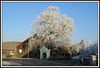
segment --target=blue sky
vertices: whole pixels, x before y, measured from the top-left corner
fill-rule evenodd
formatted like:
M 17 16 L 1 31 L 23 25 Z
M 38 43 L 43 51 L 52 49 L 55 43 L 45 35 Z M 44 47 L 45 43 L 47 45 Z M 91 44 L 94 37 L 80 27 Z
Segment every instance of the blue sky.
M 73 43 L 75 43 L 81 40 L 82 38 L 86 43 L 89 40 L 94 41 L 98 39 L 98 3 L 96 2 L 3 2 L 2 5 L 2 40 L 3 42 L 12 41 L 21 41 L 21 42 L 28 38 L 29 37 L 32 24 L 36 19 L 37 16 L 41 14 L 40 13 L 50 6 L 57 6 L 61 9 L 59 9 L 63 15 L 64 14 L 65 14 L 70 17 L 74 19 L 74 23 L 77 28 L 74 32 L 72 36 L 73 40 L 72 44 Z

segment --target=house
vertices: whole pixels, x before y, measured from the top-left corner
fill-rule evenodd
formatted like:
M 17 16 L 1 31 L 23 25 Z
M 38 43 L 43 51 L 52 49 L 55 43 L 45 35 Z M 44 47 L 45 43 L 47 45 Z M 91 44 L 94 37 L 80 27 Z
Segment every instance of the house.
M 29 52 L 28 48 L 29 50 L 28 46 L 28 42 L 29 38 L 24 41 L 22 42 L 3 42 L 2 45 L 2 56 L 3 58 L 10 57 L 17 57 L 21 58 L 24 57 L 28 57 L 27 53 Z
M 45 46 L 41 46 L 40 49 L 40 59 L 48 59 L 50 56 L 50 49 L 49 49 Z
M 22 42 L 3 42 L 2 45 L 2 58 L 11 57 L 16 57 L 16 46 Z
M 28 43 L 29 38 L 27 39 L 21 43 L 16 46 L 16 57 L 20 57 L 20 58 L 24 57 L 28 57 L 28 54 L 27 53 L 29 52 Z

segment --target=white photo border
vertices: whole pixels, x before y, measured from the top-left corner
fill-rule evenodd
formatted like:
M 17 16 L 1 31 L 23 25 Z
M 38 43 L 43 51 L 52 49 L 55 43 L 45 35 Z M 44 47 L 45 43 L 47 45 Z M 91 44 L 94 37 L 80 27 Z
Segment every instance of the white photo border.
M 99 1 L 1 1 L 1 67 L 99 67 Z M 98 4 L 98 66 L 2 66 L 2 3 L 4 2 L 20 2 L 18 3 L 23 2 L 42 2 L 40 3 L 45 2 L 97 2 Z

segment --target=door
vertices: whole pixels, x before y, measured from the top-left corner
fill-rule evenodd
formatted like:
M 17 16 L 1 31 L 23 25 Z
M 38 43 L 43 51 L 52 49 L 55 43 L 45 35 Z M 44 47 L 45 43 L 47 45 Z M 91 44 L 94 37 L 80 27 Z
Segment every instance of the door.
M 46 59 L 46 53 L 43 53 L 42 55 L 42 59 Z

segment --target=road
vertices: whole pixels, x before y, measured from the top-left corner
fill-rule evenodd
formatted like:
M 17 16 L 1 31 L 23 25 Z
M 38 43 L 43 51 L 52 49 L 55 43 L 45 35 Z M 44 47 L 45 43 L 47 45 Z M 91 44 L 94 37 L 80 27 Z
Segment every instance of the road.
M 71 58 L 73 59 L 80 59 L 80 55 L 77 56 L 73 57 Z
M 80 62 L 79 59 L 65 60 L 42 60 L 34 58 L 30 59 L 26 58 L 25 59 L 19 58 L 21 59 L 3 59 L 2 62 L 3 66 L 80 66 Z M 5 61 L 6 63 L 6 64 L 4 63 Z M 8 62 L 10 64 L 7 64 Z M 12 63 L 13 63 L 13 64 L 12 65 Z

